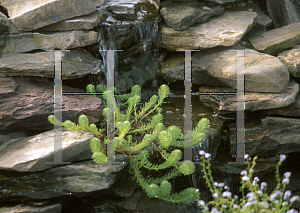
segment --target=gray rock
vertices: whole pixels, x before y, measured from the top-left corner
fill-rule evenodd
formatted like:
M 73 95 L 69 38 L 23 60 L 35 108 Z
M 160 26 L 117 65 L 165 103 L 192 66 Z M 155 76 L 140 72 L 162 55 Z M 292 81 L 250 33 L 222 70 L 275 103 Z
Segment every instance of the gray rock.
M 205 22 L 206 21 L 210 18 L 211 14 L 210 10 L 206 10 L 202 9 L 202 5 L 192 7 L 192 6 L 185 5 L 178 3 L 173 3 L 172 5 L 161 7 L 163 8 L 159 11 L 165 23 L 169 26 L 176 30 L 184 30 L 197 23 Z
M 300 45 L 298 45 L 289 50 L 285 51 L 281 53 L 277 56 L 280 61 L 287 66 L 288 69 L 291 76 L 293 76 L 297 78 L 300 78 Z
M 262 124 L 246 123 L 245 130 L 245 152 L 251 156 L 267 156 L 279 154 L 287 154 L 296 152 L 300 152 L 300 119 L 291 118 L 273 117 L 268 116 L 261 120 Z M 236 136 L 235 123 L 230 128 L 231 130 L 229 134 L 231 146 L 231 155 L 236 155 Z
M 245 92 L 245 110 L 256 111 L 265 109 L 269 109 L 283 107 L 287 106 L 293 103 L 295 99 L 299 93 L 299 85 L 295 81 L 291 79 L 286 89 L 279 93 L 261 93 Z M 219 113 L 223 113 L 234 112 L 236 111 L 236 102 L 237 100 L 236 95 L 200 95 L 199 100 L 206 106 L 211 107 L 215 111 Z M 217 87 L 200 86 L 199 91 L 203 93 L 222 92 L 220 93 L 236 92 L 236 90 Z
M 0 54 L 6 54 L 28 52 L 34 50 L 40 49 L 44 50 L 49 49 L 70 49 L 83 46 L 86 46 L 100 41 L 100 38 L 97 32 L 91 31 L 69 31 L 65 32 L 60 32 L 42 33 L 24 33 L 20 34 L 0 35 L 0 43 L 4 41 L 5 45 L 4 47 L 0 47 Z
M 54 79 L 54 73 L 53 71 L 54 67 L 54 52 L 38 52 L 33 54 L 12 54 L 1 59 L 0 60 L 0 77 L 17 76 L 37 76 L 45 78 L 49 78 Z M 63 65 L 62 74 L 62 80 L 80 78 L 92 73 L 94 74 L 101 73 L 100 66 L 102 65 L 102 61 L 88 54 L 82 50 L 72 50 L 68 52 L 61 51 Z
M 22 132 L 12 132 L 14 133 L 0 135 L 0 145 L 5 142 L 10 141 L 8 140 L 20 138 L 27 137 L 27 133 L 24 131 Z
M 255 28 L 258 28 L 265 29 L 271 25 L 272 23 L 272 21 L 269 16 L 262 12 L 258 5 L 253 3 L 249 3 L 242 6 L 235 7 L 230 10 L 235 11 L 252 11 L 257 13 L 257 25 L 256 23 Z
M 21 205 L 19 205 L 12 207 L 8 207 L 0 208 L 0 213 L 19 213 L 23 212 L 30 213 L 60 213 L 62 208 L 61 205 L 62 204 L 55 204 L 50 206 L 42 207 L 36 207 L 26 206 L 19 204 Z
M 76 17 L 66 20 L 56 23 L 37 29 L 37 31 L 43 32 L 48 31 L 64 31 L 83 30 L 89 30 L 94 28 L 98 26 L 104 22 L 108 16 L 106 12 L 96 11 L 90 14 L 78 17 Z
M 183 31 L 177 31 L 167 26 L 162 24 L 162 28 L 161 32 L 162 38 L 162 45 L 167 49 L 173 51 L 177 49 L 209 49 L 214 47 L 223 46 L 227 47 L 231 46 L 235 46 L 243 37 L 256 23 L 256 18 L 257 14 L 253 12 L 241 11 L 237 11 L 233 12 L 229 11 L 223 13 L 223 15 L 209 19 L 207 22 L 190 27 Z
M 4 133 L 15 131 L 17 126 L 18 131 L 35 130 L 49 130 L 53 129 L 53 125 L 48 122 L 48 116 L 54 114 L 54 106 L 53 108 L 54 101 L 53 96 L 54 92 L 53 87 L 53 81 L 36 77 L 30 78 L 11 77 L 9 78 L 0 78 L 0 100 L 1 98 L 0 107 L 0 130 Z M 81 95 L 64 95 L 62 103 L 62 121 L 70 120 L 77 123 L 79 115 L 84 114 L 88 117 L 90 123 L 95 123 L 100 121 L 103 117 L 101 114 L 104 106 L 101 99 L 93 96 Z M 86 91 L 65 86 L 61 87 L 63 92 L 86 92 Z
M 279 0 L 275 1 L 271 0 L 266 0 L 268 11 L 268 13 L 272 19 L 275 27 L 277 28 L 295 23 L 300 22 L 300 6 L 297 2 L 297 0 Z
M 4 170 L 24 172 L 30 172 L 41 171 L 57 166 L 56 164 L 46 164 L 46 162 L 54 162 L 54 129 L 40 134 L 35 136 L 24 138 L 18 139 L 14 139 L 1 144 L 0 147 L 0 169 Z M 90 132 L 78 131 L 62 131 L 62 162 L 73 162 L 75 161 L 91 159 L 92 153 L 89 146 L 90 140 L 94 137 Z
M 67 0 L 63 1 L 51 0 L 47 0 L 42 2 L 38 1 L 24 1 L 20 4 L 19 0 L 2 0 L 2 5 L 8 9 L 9 19 L 13 24 L 19 31 L 30 31 L 61 21 L 74 17 L 89 14 L 96 11 L 96 7 L 101 5 L 100 2 L 104 3 L 104 0 L 99 0 L 95 1 L 89 0 Z
M 99 192 L 101 190 L 108 188 L 119 179 L 123 171 L 122 169 L 128 164 L 129 160 L 126 155 L 118 155 L 117 153 L 115 161 L 121 163 L 112 165 L 96 164 L 91 160 L 78 163 L 73 163 L 70 165 L 62 165 L 59 167 L 53 168 L 43 172 L 14 175 L 5 174 L 0 181 L 2 187 L 0 191 L 0 199 L 6 201 L 20 201 L 46 199 L 64 196 L 73 195 L 80 197 L 85 197 L 90 195 L 94 192 Z
M 261 52 L 263 52 L 272 55 L 276 55 L 279 53 L 300 43 L 300 23 L 296 23 L 268 31 L 258 36 L 252 38 L 248 38 L 254 48 L 255 49 Z
M 192 69 L 193 73 L 192 78 L 192 82 L 196 84 L 202 84 L 214 86 L 227 86 L 236 89 L 237 70 L 236 66 L 237 54 L 235 51 L 230 51 L 230 49 L 215 50 L 195 52 L 192 56 Z M 245 54 L 245 91 L 258 92 L 281 92 L 287 87 L 289 79 L 289 73 L 285 65 L 284 65 L 275 57 L 255 51 L 247 51 Z M 184 81 L 184 53 L 176 53 L 166 61 L 162 67 L 160 74 L 167 82 L 175 82 L 179 80 Z
M 286 107 L 279 108 L 266 110 L 263 112 L 268 115 L 278 115 L 285 116 L 296 117 L 300 117 L 300 95 L 298 95 L 295 100 L 296 101 Z
M 9 20 L 8 19 L 4 14 L 0 12 L 0 34 L 3 34 L 7 29 L 9 24 Z
M 204 0 L 207 1 L 212 2 L 220 4 L 224 4 L 238 1 L 236 0 Z

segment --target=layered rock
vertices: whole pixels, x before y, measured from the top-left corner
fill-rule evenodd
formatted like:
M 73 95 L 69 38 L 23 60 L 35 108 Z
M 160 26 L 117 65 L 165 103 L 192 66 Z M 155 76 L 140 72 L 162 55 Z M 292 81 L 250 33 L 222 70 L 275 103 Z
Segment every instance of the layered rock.
M 261 120 L 261 124 L 251 125 L 251 126 L 246 123 L 245 130 L 245 152 L 251 156 L 269 156 L 279 154 L 287 154 L 296 152 L 300 152 L 300 119 L 290 118 L 275 117 L 271 117 L 267 116 Z M 231 155 L 236 155 L 236 129 L 234 124 L 232 124 L 230 134 L 231 151 Z
M 54 73 L 53 69 L 54 65 L 54 52 L 38 52 L 33 54 L 26 53 L 20 54 L 12 54 L 1 59 L 0 60 L 0 77 L 19 76 L 38 76 L 40 77 L 54 79 Z M 102 61 L 86 53 L 82 50 L 76 49 L 78 50 L 66 51 L 61 51 L 62 69 L 62 80 L 81 78 L 91 73 L 94 74 L 101 73 L 100 69 L 102 65 Z
M 160 13 L 165 23 L 170 27 L 171 27 L 175 30 L 184 30 L 195 24 L 204 22 L 208 20 L 211 16 L 218 16 L 220 15 L 224 12 L 224 8 L 221 6 L 213 6 L 212 8 L 205 6 L 205 4 L 198 2 L 186 4 L 179 3 L 175 3 L 169 2 L 171 3 L 161 8 Z
M 291 79 L 286 89 L 279 93 L 261 93 L 245 92 L 245 110 L 253 111 L 257 111 L 259 110 L 276 108 L 285 107 L 293 103 L 299 93 L 299 84 L 295 82 L 295 81 Z M 231 95 L 229 94 L 225 95 L 221 94 L 219 95 L 200 95 L 199 100 L 206 106 L 211 108 L 218 113 L 222 113 L 235 112 L 237 105 L 236 106 L 237 98 L 235 94 Z M 236 90 L 232 89 L 204 86 L 200 86 L 198 90 L 202 93 L 236 93 Z
M 59 0 L 51 0 L 37 1 L 25 0 L 21 3 L 16 0 L 2 0 L 2 4 L 8 11 L 9 19 L 19 32 L 30 31 L 61 21 L 74 17 L 89 14 L 95 11 L 97 6 L 99 6 L 104 3 L 104 0 Z
M 273 109 L 264 110 L 264 113 L 268 115 L 276 115 L 292 117 L 300 117 L 300 95 L 298 95 L 295 100 L 296 101 L 286 107 L 284 107 Z
M 27 130 L 48 130 L 53 129 L 53 125 L 48 122 L 48 116 L 54 114 L 54 98 L 53 81 L 44 80 L 37 77 L 31 78 L 24 78 L 17 77 L 13 78 L 0 78 L 0 84 L 2 85 L 0 89 L 0 96 L 1 100 L 0 105 L 0 131 L 5 132 L 9 132 L 14 131 L 17 125 L 18 131 Z M 64 95 L 62 101 L 62 117 L 63 121 L 70 120 L 77 123 L 79 115 L 84 114 L 88 116 L 90 124 L 100 121 L 103 108 L 102 100 L 94 96 L 80 95 Z M 77 89 L 63 86 L 62 92 L 86 92 L 83 90 Z
M 86 15 L 69 19 L 56 23 L 37 29 L 37 30 L 41 32 L 50 31 L 64 31 L 83 30 L 89 30 L 94 28 L 98 26 L 104 22 L 108 16 L 107 13 L 100 11 L 96 11 L 92 13 L 87 15 Z
M 81 197 L 88 195 L 94 192 L 98 192 L 101 190 L 109 188 L 111 185 L 117 181 L 122 173 L 122 169 L 128 164 L 128 157 L 124 155 L 116 155 L 115 161 L 120 164 L 108 165 L 102 165 L 94 163 L 92 160 L 81 162 L 73 163 L 70 165 L 61 165 L 55 168 L 49 169 L 43 172 L 29 174 L 21 176 L 17 176 L 6 174 L 0 180 L 2 188 L 0 191 L 0 198 L 5 201 L 16 201 L 33 199 L 35 200 L 52 198 L 70 195 L 75 195 Z M 76 150 L 72 150 L 72 154 L 76 154 Z M 12 189 L 11 185 L 15 185 Z M 19 190 L 21 187 L 23 190 Z
M 39 135 L 26 138 L 18 139 L 14 139 L 1 144 L 0 149 L 0 170 L 6 170 L 24 172 L 30 172 L 41 171 L 57 166 L 56 164 L 47 164 L 47 162 L 52 162 L 60 160 L 58 159 L 54 159 L 54 129 L 40 134 Z M 62 162 L 73 162 L 75 161 L 91 159 L 92 154 L 89 146 L 90 140 L 94 137 L 90 132 L 78 131 L 62 131 Z
M 281 53 L 277 56 L 282 63 L 286 65 L 289 71 L 290 75 L 296 77 L 296 78 L 300 78 L 300 45 L 296 45 L 298 46 L 295 46 L 290 50 L 285 51 Z
M 26 206 L 19 204 L 21 205 L 19 205 L 12 207 L 8 207 L 0 208 L 0 212 L 3 213 L 15 213 L 20 212 L 37 213 L 52 213 L 61 212 L 62 206 L 61 208 L 61 204 L 55 204 L 50 206 L 42 207 L 36 207 Z
M 172 28 L 162 24 L 161 34 L 162 36 L 162 46 L 169 50 L 174 51 L 178 49 L 207 49 L 222 46 L 226 47 L 235 46 L 256 23 L 257 14 L 253 12 L 243 11 L 227 11 L 221 16 L 215 17 L 210 19 L 204 23 L 189 27 L 189 28 L 183 31 L 177 31 Z
M 237 52 L 229 49 L 222 50 L 216 50 L 196 52 L 192 54 L 192 82 L 196 84 L 202 84 L 214 86 L 221 86 L 230 87 L 236 89 L 237 85 L 236 81 L 237 77 Z M 243 61 L 245 68 L 241 71 L 245 72 L 245 91 L 253 92 L 274 93 L 282 92 L 287 87 L 289 79 L 289 73 L 285 65 L 280 62 L 277 58 L 269 55 L 260 53 L 256 51 L 245 51 L 245 61 Z M 184 53 L 175 53 L 167 60 L 165 62 L 159 74 L 167 81 L 169 82 L 184 81 Z M 239 49 L 243 51 L 247 49 Z
M 249 40 L 254 48 L 255 49 L 261 52 L 263 52 L 272 55 L 276 55 L 279 53 L 300 43 L 300 23 L 295 23 L 293 24 L 287 25 L 282 27 L 271 30 L 264 33 L 259 36 L 253 37 L 254 38 L 249 38 Z
M 280 0 L 274 1 L 270 0 L 266 0 L 268 12 L 274 23 L 274 26 L 277 28 L 287 25 L 295 23 L 300 22 L 300 8 L 299 1 L 289 0 Z
M 100 41 L 99 33 L 92 31 L 66 31 L 68 32 L 34 33 L 11 34 L 9 35 L 0 35 L 0 54 L 7 54 L 28 52 L 33 50 L 62 49 L 70 49 L 93 44 Z

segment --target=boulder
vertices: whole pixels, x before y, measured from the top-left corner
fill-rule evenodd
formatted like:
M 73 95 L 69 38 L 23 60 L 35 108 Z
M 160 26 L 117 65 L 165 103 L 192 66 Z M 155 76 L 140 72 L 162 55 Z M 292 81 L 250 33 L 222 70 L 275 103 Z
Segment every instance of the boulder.
M 267 7 L 268 11 L 268 13 L 273 21 L 274 26 L 277 28 L 295 23 L 300 22 L 300 8 L 299 1 L 297 0 L 276 0 L 278 1 L 270 0 L 266 0 Z
M 21 3 L 17 0 L 2 0 L 2 4 L 8 11 L 9 15 L 9 19 L 12 23 L 20 32 L 29 31 L 36 29 L 58 22 L 74 17 L 89 14 L 96 11 L 96 7 L 104 3 L 104 0 L 47 0 L 39 1 L 25 0 Z
M 263 93 L 245 92 L 245 110 L 254 111 L 283 107 L 287 106 L 293 103 L 299 93 L 299 84 L 295 82 L 295 81 L 291 79 L 286 89 L 279 93 Z M 222 114 L 222 113 L 235 112 L 237 105 L 236 106 L 237 99 L 236 95 L 229 95 L 231 94 L 225 95 L 221 94 L 219 95 L 200 95 L 199 98 L 202 103 L 206 106 L 210 107 L 215 111 Z M 219 93 L 236 93 L 236 90 L 232 89 L 204 86 L 200 86 L 198 90 L 202 93 L 210 93 L 214 92 Z
M 230 87 L 236 89 L 237 83 L 237 55 L 236 51 L 232 51 L 229 49 L 225 49 L 221 50 L 214 50 L 195 52 L 192 55 L 192 82 L 196 84 L 202 84 L 214 86 L 221 86 Z M 275 57 L 255 51 L 246 51 L 244 64 L 245 68 L 245 79 L 245 91 L 254 92 L 262 92 L 264 93 L 273 92 L 277 93 L 282 91 L 287 87 L 289 80 L 289 73 L 285 65 L 283 64 Z M 175 82 L 179 80 L 184 81 L 184 53 L 175 53 L 170 58 L 165 61 L 159 74 L 163 77 L 165 81 L 171 82 Z M 243 48 L 242 50 L 247 50 Z
M 269 16 L 262 12 L 258 5 L 253 3 L 247 3 L 247 4 L 236 7 L 234 7 L 230 10 L 235 11 L 252 11 L 257 13 L 257 24 L 253 27 L 256 28 L 265 29 L 270 26 L 271 26 L 272 22 L 272 21 Z
M 7 54 L 28 52 L 34 50 L 60 49 L 72 49 L 78 47 L 90 45 L 99 42 L 100 38 L 98 33 L 93 31 L 69 31 L 65 32 L 60 32 L 38 33 L 24 33 L 18 34 L 0 35 L 0 57 L 2 52 L 3 55 Z
M 41 32 L 50 31 L 64 31 L 83 30 L 89 30 L 94 28 L 98 26 L 104 22 L 108 16 L 106 12 L 96 11 L 90 14 L 78 17 L 76 17 L 66 20 L 56 23 L 37 29 L 37 31 Z
M 276 115 L 292 117 L 300 117 L 300 95 L 298 95 L 295 100 L 296 101 L 286 107 L 272 109 L 264 110 L 264 113 L 267 115 Z
M 107 189 L 118 180 L 124 171 L 125 167 L 129 162 L 129 158 L 125 155 L 121 155 L 117 154 L 115 160 L 118 164 L 105 165 L 103 164 L 97 164 L 91 160 L 73 163 L 70 165 L 64 165 L 44 171 L 36 173 L 20 173 L 17 175 L 7 173 L 2 175 L 0 178 L 1 187 L 0 194 L 0 199 L 5 201 L 17 201 L 36 200 L 40 200 L 52 198 L 57 198 L 61 199 L 62 196 L 69 196 L 74 195 L 78 197 L 85 197 L 95 193 L 99 194 L 100 190 Z
M 277 56 L 280 61 L 287 66 L 288 69 L 291 76 L 293 76 L 297 78 L 300 78 L 300 45 L 298 45 L 289 50 L 285 51 L 281 53 Z
M 61 204 L 55 204 L 50 206 L 42 207 L 36 207 L 26 206 L 19 204 L 21 205 L 19 205 L 12 207 L 8 207 L 0 208 L 0 213 L 18 213 L 22 212 L 31 213 L 56 213 L 61 212 L 62 207 Z
M 57 164 L 47 164 L 47 162 L 54 162 L 54 129 L 46 132 L 39 134 L 38 135 L 20 139 L 15 139 L 5 142 L 0 145 L 0 170 L 5 170 L 23 172 L 29 172 L 42 171 L 57 166 Z M 83 160 L 91 159 L 92 153 L 89 146 L 91 140 L 94 136 L 90 132 L 80 131 L 62 131 L 62 162 L 71 162 Z M 59 161 L 59 159 L 55 159 L 55 161 Z
M 296 23 L 288 25 L 279 28 L 268 31 L 258 36 L 249 39 L 250 42 L 254 48 L 255 49 L 261 52 L 276 56 L 279 53 L 300 43 L 300 23 Z
M 17 76 L 38 76 L 40 77 L 54 79 L 54 52 L 38 52 L 32 54 L 24 53 L 22 54 L 16 53 L 0 59 L 0 77 Z M 83 50 L 76 49 L 69 51 L 61 51 L 61 59 L 63 64 L 62 69 L 62 80 L 81 78 L 91 73 L 94 74 L 101 73 L 100 66 L 102 65 L 102 61 L 83 51 Z
M 252 122 L 246 122 L 245 127 L 245 153 L 249 154 L 249 156 L 268 156 L 280 154 L 287 154 L 291 153 L 300 152 L 300 119 L 290 118 L 275 117 L 267 116 L 261 120 L 261 124 L 256 124 Z M 236 155 L 236 127 L 234 123 L 230 127 L 230 133 L 229 133 L 231 148 L 231 155 L 234 156 Z
M 0 78 L 0 126 L 0 132 L 7 133 L 14 131 L 17 125 L 18 131 L 35 130 L 52 130 L 54 125 L 48 122 L 48 116 L 54 114 L 54 99 L 53 78 L 51 82 L 46 79 L 35 77 L 31 78 L 12 77 L 8 78 Z M 84 114 L 88 117 L 90 123 L 94 123 L 99 122 L 102 118 L 101 114 L 104 106 L 101 99 L 90 95 L 63 95 L 62 106 L 62 121 L 70 120 L 77 123 L 79 115 Z M 83 90 L 65 86 L 61 87 L 63 92 L 87 92 Z
M 223 46 L 227 47 L 234 46 L 238 43 L 249 30 L 256 24 L 256 20 L 257 14 L 253 12 L 243 11 L 226 11 L 223 15 L 216 17 L 210 19 L 206 22 L 192 26 L 187 29 L 183 31 L 177 31 L 172 28 L 162 24 L 161 28 L 162 44 L 165 48 L 171 51 L 175 51 L 177 49 L 209 49 L 214 47 Z
M 199 5 L 195 7 L 178 3 L 173 3 L 172 5 L 164 6 L 160 11 L 160 13 L 164 21 L 167 25 L 171 27 L 175 30 L 184 30 L 197 23 L 205 22 L 206 21 L 210 18 L 211 14 L 210 10 L 206 10 L 202 9 L 202 5 L 200 2 Z

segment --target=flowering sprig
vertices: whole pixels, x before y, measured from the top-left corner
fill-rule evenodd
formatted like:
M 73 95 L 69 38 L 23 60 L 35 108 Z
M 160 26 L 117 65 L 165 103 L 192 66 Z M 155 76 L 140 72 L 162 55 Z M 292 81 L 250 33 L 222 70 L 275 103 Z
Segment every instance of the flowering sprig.
M 241 172 L 241 185 L 240 190 L 242 193 L 242 197 L 239 201 L 237 195 L 232 196 L 231 192 L 229 191 L 229 187 L 223 185 L 225 184 L 214 182 L 211 175 L 210 162 L 210 154 L 202 151 L 198 152 L 206 157 L 202 157 L 203 163 L 203 169 L 204 177 L 214 200 L 207 203 L 201 200 L 197 203 L 202 208 L 204 213 L 209 212 L 221 213 L 231 212 L 235 213 L 240 212 L 244 213 L 253 212 L 258 213 L 267 212 L 290 213 L 299 213 L 295 209 L 291 209 L 292 204 L 296 201 L 300 201 L 299 195 L 291 197 L 291 191 L 285 191 L 286 186 L 289 182 L 291 172 L 286 172 L 282 181 L 283 188 L 280 190 L 281 186 L 279 172 L 279 167 L 286 158 L 286 155 L 280 155 L 280 160 L 277 165 L 276 170 L 277 185 L 273 192 L 269 195 L 266 193 L 267 183 L 263 182 L 259 186 L 258 182 L 260 181 L 257 176 L 252 179 L 253 169 L 256 164 L 257 156 L 253 158 L 253 163 L 251 168 L 249 162 L 249 155 L 245 155 L 246 162 L 248 163 L 248 169 Z M 246 187 L 249 191 L 245 197 L 244 190 Z M 211 211 L 208 206 L 212 206 Z

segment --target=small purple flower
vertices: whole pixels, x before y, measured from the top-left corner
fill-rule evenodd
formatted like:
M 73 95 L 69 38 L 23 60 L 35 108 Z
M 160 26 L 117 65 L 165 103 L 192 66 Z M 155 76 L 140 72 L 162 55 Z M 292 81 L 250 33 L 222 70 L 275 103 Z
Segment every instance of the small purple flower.
M 222 196 L 226 198 L 227 197 L 231 197 L 231 192 L 227 191 L 226 191 L 222 193 Z
M 199 153 L 201 156 L 205 154 L 206 154 L 206 152 L 202 150 L 200 150 Z
M 286 172 L 285 174 L 284 172 L 284 177 L 289 178 L 291 176 L 291 172 Z
M 248 201 L 252 201 L 254 199 L 255 195 L 253 192 L 249 192 L 246 196 L 248 199 Z
M 266 182 L 262 182 L 261 185 L 260 189 L 262 190 L 267 187 L 267 183 Z
M 214 194 L 213 192 L 213 197 L 215 198 L 219 197 L 219 193 L 215 192 Z
M 290 203 L 292 203 L 299 199 L 299 196 L 294 196 L 290 199 Z
M 247 176 L 247 172 L 248 171 L 244 170 L 240 173 L 242 174 L 240 175 Z
M 280 156 L 280 160 L 281 164 L 286 158 L 286 155 L 285 154 L 281 154 Z
M 218 186 L 220 188 L 224 186 L 224 183 L 219 183 Z
M 244 157 L 245 160 L 247 160 L 249 156 L 248 154 L 245 154 Z
M 289 184 L 289 178 L 285 178 L 282 180 L 282 184 L 286 183 Z
M 199 200 L 198 203 L 199 206 L 205 206 L 206 205 L 205 201 L 201 200 Z
M 238 205 L 236 204 L 232 207 L 235 209 L 239 208 L 238 207 Z
M 291 196 L 291 192 L 292 191 L 288 190 L 284 193 L 284 200 L 288 200 L 286 199 L 289 198 Z
M 211 157 L 211 154 L 210 153 L 206 153 L 205 156 L 206 159 Z
M 242 181 L 248 181 L 249 179 L 249 177 L 247 176 L 243 176 L 242 179 Z
M 218 182 L 214 182 L 214 186 L 218 187 Z

